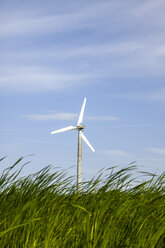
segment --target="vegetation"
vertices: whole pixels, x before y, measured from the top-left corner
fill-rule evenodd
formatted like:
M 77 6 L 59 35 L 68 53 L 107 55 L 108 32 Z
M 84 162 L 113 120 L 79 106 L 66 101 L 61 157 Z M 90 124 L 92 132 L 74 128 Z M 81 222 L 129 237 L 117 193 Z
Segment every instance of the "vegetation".
M 105 177 L 101 173 L 89 182 L 84 183 L 82 194 L 77 194 L 75 185 L 72 182 L 72 178 L 67 176 L 64 172 L 52 171 L 50 165 L 35 174 L 20 178 L 20 170 L 16 169 L 22 162 L 22 157 L 12 166 L 2 172 L 0 178 L 0 248 L 31 248 L 35 247 L 44 248 L 120 248 L 161 248 L 165 247 L 165 180 L 165 173 L 159 176 L 150 174 L 150 178 L 144 182 L 137 184 L 131 176 L 135 169 L 133 165 L 120 170 L 115 168 L 108 169 Z

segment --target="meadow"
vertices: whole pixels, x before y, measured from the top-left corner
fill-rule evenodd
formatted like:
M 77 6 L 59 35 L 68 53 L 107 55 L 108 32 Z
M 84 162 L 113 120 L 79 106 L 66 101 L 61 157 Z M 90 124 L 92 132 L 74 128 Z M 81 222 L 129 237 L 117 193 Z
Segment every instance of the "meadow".
M 105 172 L 101 171 L 91 180 L 83 183 L 83 191 L 77 194 L 77 189 L 72 177 L 68 177 L 64 171 L 52 170 L 51 166 L 47 166 L 35 174 L 21 177 L 20 174 L 24 166 L 22 157 L 16 163 L 1 172 L 0 179 L 0 247 L 3 248 L 75 248 L 158 248 L 165 248 L 165 173 L 158 175 L 143 172 L 144 180 L 137 182 L 134 172 L 137 168 L 133 164 L 123 169 L 114 168 L 110 168 Z M 2 158 L 0 164 L 4 163 Z

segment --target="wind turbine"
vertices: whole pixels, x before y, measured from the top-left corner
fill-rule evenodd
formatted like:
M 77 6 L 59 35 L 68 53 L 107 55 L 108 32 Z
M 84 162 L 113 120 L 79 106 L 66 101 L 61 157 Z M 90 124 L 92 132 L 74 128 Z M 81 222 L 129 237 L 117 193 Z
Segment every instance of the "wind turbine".
M 81 124 L 83 120 L 84 111 L 86 102 L 86 98 L 84 98 L 83 104 L 80 112 L 79 119 L 78 118 L 77 126 L 70 126 L 60 129 L 56 130 L 51 132 L 51 134 L 56 134 L 62 132 L 73 130 L 78 130 L 78 144 L 77 161 L 77 189 L 79 193 L 82 189 L 82 138 L 85 142 L 90 148 L 94 153 L 95 151 L 95 150 L 87 139 L 83 133 L 83 131 L 85 127 L 86 126 L 82 125 Z

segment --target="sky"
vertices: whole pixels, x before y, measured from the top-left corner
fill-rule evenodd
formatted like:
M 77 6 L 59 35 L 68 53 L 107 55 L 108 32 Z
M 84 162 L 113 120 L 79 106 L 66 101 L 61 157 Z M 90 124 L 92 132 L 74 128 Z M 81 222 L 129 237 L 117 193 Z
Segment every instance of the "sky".
M 117 0 L 69 0 L 26 1 L 18 0 L 0 0 L 0 111 L 1 115 L 0 128 L 0 157 L 7 156 L 0 168 L 11 165 L 22 155 L 25 161 L 33 161 L 25 167 L 25 174 L 37 171 L 49 164 L 65 170 L 69 170 L 72 175 L 76 174 L 77 141 L 77 131 L 72 131 L 53 135 L 49 133 L 57 129 L 76 124 L 84 98 L 87 98 L 83 123 L 85 127 L 84 133 L 95 149 L 95 154 L 83 142 L 83 177 L 93 177 L 100 169 L 115 166 L 127 166 L 135 160 L 139 170 L 160 173 L 164 171 L 165 161 L 165 21 L 164 13 L 165 9 L 165 0 Z

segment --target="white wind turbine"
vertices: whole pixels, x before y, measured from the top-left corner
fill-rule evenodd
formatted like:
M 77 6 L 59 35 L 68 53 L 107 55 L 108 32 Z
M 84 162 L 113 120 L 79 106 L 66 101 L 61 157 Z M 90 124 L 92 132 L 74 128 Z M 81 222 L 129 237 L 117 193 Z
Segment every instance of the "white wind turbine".
M 85 127 L 84 125 L 79 125 L 82 123 L 83 119 L 84 111 L 86 102 L 86 98 L 84 98 L 83 104 L 81 110 L 77 124 L 77 126 L 70 126 L 60 129 L 56 130 L 50 133 L 52 134 L 56 134 L 62 132 L 73 130 L 78 130 L 78 145 L 77 162 L 77 188 L 78 192 L 80 192 L 82 188 L 82 138 L 94 153 L 95 151 L 95 150 L 82 132 Z

